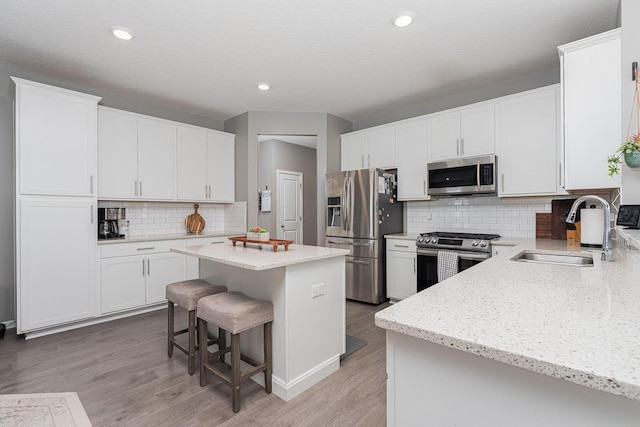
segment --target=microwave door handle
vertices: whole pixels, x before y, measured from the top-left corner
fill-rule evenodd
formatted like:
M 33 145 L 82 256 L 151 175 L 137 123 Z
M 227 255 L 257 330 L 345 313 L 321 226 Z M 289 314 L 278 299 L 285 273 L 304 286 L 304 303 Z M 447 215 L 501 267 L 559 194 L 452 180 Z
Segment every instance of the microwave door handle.
M 481 186 L 481 182 L 480 165 L 481 165 L 479 161 L 477 163 L 477 172 L 476 170 L 477 176 L 477 188 L 479 191 Z

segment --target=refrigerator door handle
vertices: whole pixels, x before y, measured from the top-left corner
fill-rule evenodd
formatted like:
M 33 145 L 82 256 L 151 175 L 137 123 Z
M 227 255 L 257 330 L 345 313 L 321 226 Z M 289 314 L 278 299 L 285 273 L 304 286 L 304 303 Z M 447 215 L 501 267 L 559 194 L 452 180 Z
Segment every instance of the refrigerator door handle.
M 345 260 L 345 263 L 356 264 L 364 265 L 368 265 L 371 263 L 367 261 L 353 260 Z

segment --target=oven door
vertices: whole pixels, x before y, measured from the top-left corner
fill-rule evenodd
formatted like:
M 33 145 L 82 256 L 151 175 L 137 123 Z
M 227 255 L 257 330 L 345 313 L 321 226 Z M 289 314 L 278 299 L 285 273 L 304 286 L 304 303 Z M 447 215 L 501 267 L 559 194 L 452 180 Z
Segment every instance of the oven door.
M 417 293 L 429 287 L 438 283 L 438 274 L 437 255 L 439 251 L 435 249 L 417 248 Z M 458 272 L 463 271 L 489 258 L 491 253 L 483 252 L 458 252 Z

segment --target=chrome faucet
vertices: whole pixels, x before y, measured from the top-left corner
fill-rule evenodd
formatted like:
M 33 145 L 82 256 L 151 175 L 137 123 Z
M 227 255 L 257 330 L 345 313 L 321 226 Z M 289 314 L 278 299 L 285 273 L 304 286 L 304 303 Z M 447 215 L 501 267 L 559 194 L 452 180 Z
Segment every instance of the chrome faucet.
M 606 261 L 613 261 L 613 256 L 612 245 L 610 233 L 610 218 L 611 212 L 609 203 L 601 197 L 594 195 L 584 195 L 575 200 L 568 214 L 565 222 L 571 224 L 575 223 L 576 214 L 578 206 L 584 201 L 593 199 L 598 201 L 604 207 L 604 221 L 603 244 L 603 248 L 602 259 Z

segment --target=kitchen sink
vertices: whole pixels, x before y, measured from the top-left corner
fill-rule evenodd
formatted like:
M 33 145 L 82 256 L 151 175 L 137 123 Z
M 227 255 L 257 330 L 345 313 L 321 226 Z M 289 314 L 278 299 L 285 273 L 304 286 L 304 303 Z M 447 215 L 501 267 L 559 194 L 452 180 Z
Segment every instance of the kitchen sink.
M 594 263 L 592 255 L 572 254 L 545 253 L 529 251 L 523 251 L 510 259 L 514 261 L 540 263 L 584 267 L 592 267 Z

